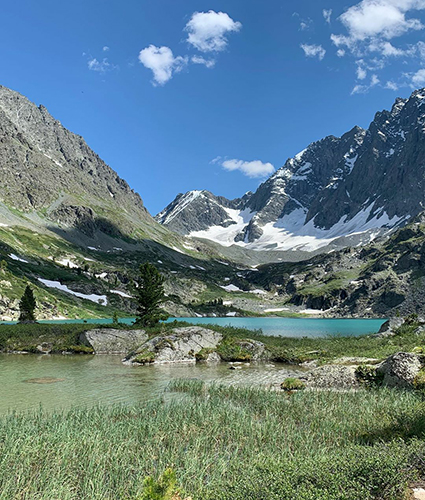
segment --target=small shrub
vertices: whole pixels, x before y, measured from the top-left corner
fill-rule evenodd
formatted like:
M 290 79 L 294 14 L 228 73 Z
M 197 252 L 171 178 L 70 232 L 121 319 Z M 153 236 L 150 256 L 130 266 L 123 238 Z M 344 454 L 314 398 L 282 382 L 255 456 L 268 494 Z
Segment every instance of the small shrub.
M 416 376 L 413 382 L 413 385 L 415 389 L 423 391 L 425 390 L 425 370 L 423 367 Z
M 154 362 L 155 360 L 155 354 L 149 350 L 145 349 L 137 354 L 133 359 L 133 362 L 143 364 L 149 364 Z
M 142 494 L 138 500 L 182 500 L 181 492 L 177 485 L 177 481 L 175 471 L 168 467 L 157 481 L 151 477 L 147 477 L 144 481 L 144 489 Z M 186 500 L 190 500 L 188 497 Z
M 202 348 L 201 350 L 196 353 L 195 354 L 196 361 L 205 361 L 212 352 L 214 352 L 214 349 L 210 348 Z
M 376 367 L 365 365 L 361 365 L 356 368 L 355 373 L 356 379 L 362 384 L 369 386 L 381 386 L 383 379 L 383 374 L 377 371 Z
M 241 339 L 237 339 L 228 337 L 225 337 L 219 345 L 217 349 L 217 352 L 224 361 L 231 361 L 236 362 L 238 361 L 243 362 L 247 362 L 251 361 L 252 355 L 249 351 L 245 349 L 239 344 L 238 340 L 241 341 Z
M 305 384 L 299 379 L 291 377 L 289 377 L 284 380 L 281 384 L 281 389 L 287 391 L 301 390 L 305 389 Z

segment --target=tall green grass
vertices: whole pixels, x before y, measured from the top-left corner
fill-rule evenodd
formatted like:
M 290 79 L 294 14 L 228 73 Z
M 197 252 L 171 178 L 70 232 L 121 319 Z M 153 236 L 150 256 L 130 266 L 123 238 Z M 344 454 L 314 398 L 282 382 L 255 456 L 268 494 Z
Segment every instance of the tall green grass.
M 422 472 L 425 430 L 424 409 L 420 396 L 411 393 L 387 390 L 342 393 L 332 392 L 303 392 L 290 395 L 262 390 L 210 386 L 194 381 L 175 381 L 162 397 L 138 407 L 99 407 L 49 414 L 42 411 L 28 414 L 13 413 L 0 418 L 0 499 L 45 500 L 138 499 L 142 494 L 145 477 L 158 478 L 171 466 L 184 495 L 191 495 L 194 500 L 335 500 L 402 499 L 407 481 L 416 479 Z

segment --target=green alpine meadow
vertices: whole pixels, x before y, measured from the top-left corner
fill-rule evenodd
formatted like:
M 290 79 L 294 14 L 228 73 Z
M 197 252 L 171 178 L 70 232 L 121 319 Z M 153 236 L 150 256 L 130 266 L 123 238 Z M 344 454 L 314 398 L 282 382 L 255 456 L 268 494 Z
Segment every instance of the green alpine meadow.
M 0 24 L 0 500 L 425 500 L 425 0 L 227 1 L 119 0 L 24 1 L 3 3 Z

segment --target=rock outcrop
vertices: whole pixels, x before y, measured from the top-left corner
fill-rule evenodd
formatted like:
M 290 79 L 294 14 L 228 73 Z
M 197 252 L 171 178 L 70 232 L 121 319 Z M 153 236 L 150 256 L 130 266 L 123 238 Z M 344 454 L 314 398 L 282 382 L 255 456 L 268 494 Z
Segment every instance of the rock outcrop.
M 139 348 L 143 343 L 147 341 L 148 337 L 144 330 L 124 330 L 106 328 L 102 329 L 95 329 L 84 332 L 80 335 L 80 342 L 85 345 L 93 348 L 95 354 L 123 354 L 127 355 L 131 352 L 133 352 Z
M 189 327 L 174 328 L 171 332 L 164 335 L 159 335 L 148 340 L 141 344 L 134 354 L 125 359 L 125 362 L 133 364 L 145 364 L 152 363 L 156 364 L 175 363 L 195 363 L 197 354 L 203 350 L 212 350 L 216 349 L 223 338 L 222 334 L 209 329 L 195 326 Z
M 399 317 L 398 318 L 396 317 L 397 318 L 392 318 L 383 323 L 379 330 L 377 334 L 376 334 L 372 336 L 379 337 L 385 337 L 394 336 L 395 334 L 395 330 L 399 328 L 404 323 L 404 319 Z
M 312 369 L 303 379 L 307 387 L 318 389 L 350 389 L 357 388 L 359 385 L 355 375 L 356 366 L 332 365 L 325 365 Z
M 408 99 L 397 99 L 390 111 L 378 112 L 367 130 L 357 126 L 340 137 L 329 136 L 311 144 L 304 150 L 289 160 L 268 179 L 259 186 L 255 193 L 248 193 L 241 199 L 228 200 L 205 191 L 191 191 L 178 197 L 156 217 L 159 222 L 178 232 L 212 239 L 225 244 L 234 243 L 258 250 L 284 250 L 289 248 L 308 249 L 324 247 L 334 238 L 333 245 L 344 246 L 368 241 L 394 227 L 404 225 L 406 221 L 418 215 L 425 203 L 423 184 L 425 177 L 425 137 L 423 133 L 425 122 L 425 89 L 415 90 Z M 382 299 L 394 305 L 400 296 L 390 293 Z M 411 265 L 408 261 L 399 265 Z
M 380 373 L 383 377 L 383 384 L 389 387 L 412 388 L 415 378 L 421 370 L 424 361 L 422 357 L 412 353 L 399 352 L 386 359 L 382 364 L 377 367 L 377 373 Z

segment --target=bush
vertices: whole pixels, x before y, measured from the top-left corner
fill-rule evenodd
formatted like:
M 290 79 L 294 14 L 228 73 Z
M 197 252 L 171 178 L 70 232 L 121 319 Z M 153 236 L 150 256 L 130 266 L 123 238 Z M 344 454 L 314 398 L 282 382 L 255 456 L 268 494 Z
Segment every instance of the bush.
M 147 477 L 144 482 L 144 489 L 142 494 L 139 498 L 139 500 L 181 500 L 180 491 L 177 485 L 176 475 L 174 470 L 168 467 L 157 481 L 150 477 Z M 186 500 L 190 500 L 188 497 Z
M 413 385 L 415 389 L 423 391 L 425 390 L 425 370 L 423 367 L 416 376 L 413 382 Z
M 212 352 L 214 352 L 214 349 L 210 348 L 202 348 L 201 350 L 194 354 L 197 362 L 201 361 L 205 361 Z
M 301 390 L 305 389 L 305 384 L 299 379 L 291 377 L 289 377 L 284 380 L 281 384 L 281 389 L 287 391 Z
M 224 361 L 241 362 L 247 362 L 251 361 L 252 354 L 241 346 L 238 341 L 239 339 L 229 337 L 225 337 L 219 345 L 217 349 L 217 352 Z
M 365 365 L 361 365 L 356 368 L 355 373 L 356 379 L 362 384 L 369 386 L 378 386 L 382 385 L 383 378 L 383 374 L 377 371 L 376 367 Z
M 145 349 L 140 352 L 133 358 L 133 362 L 143 364 L 149 364 L 154 362 L 155 360 L 155 354 L 151 351 Z

